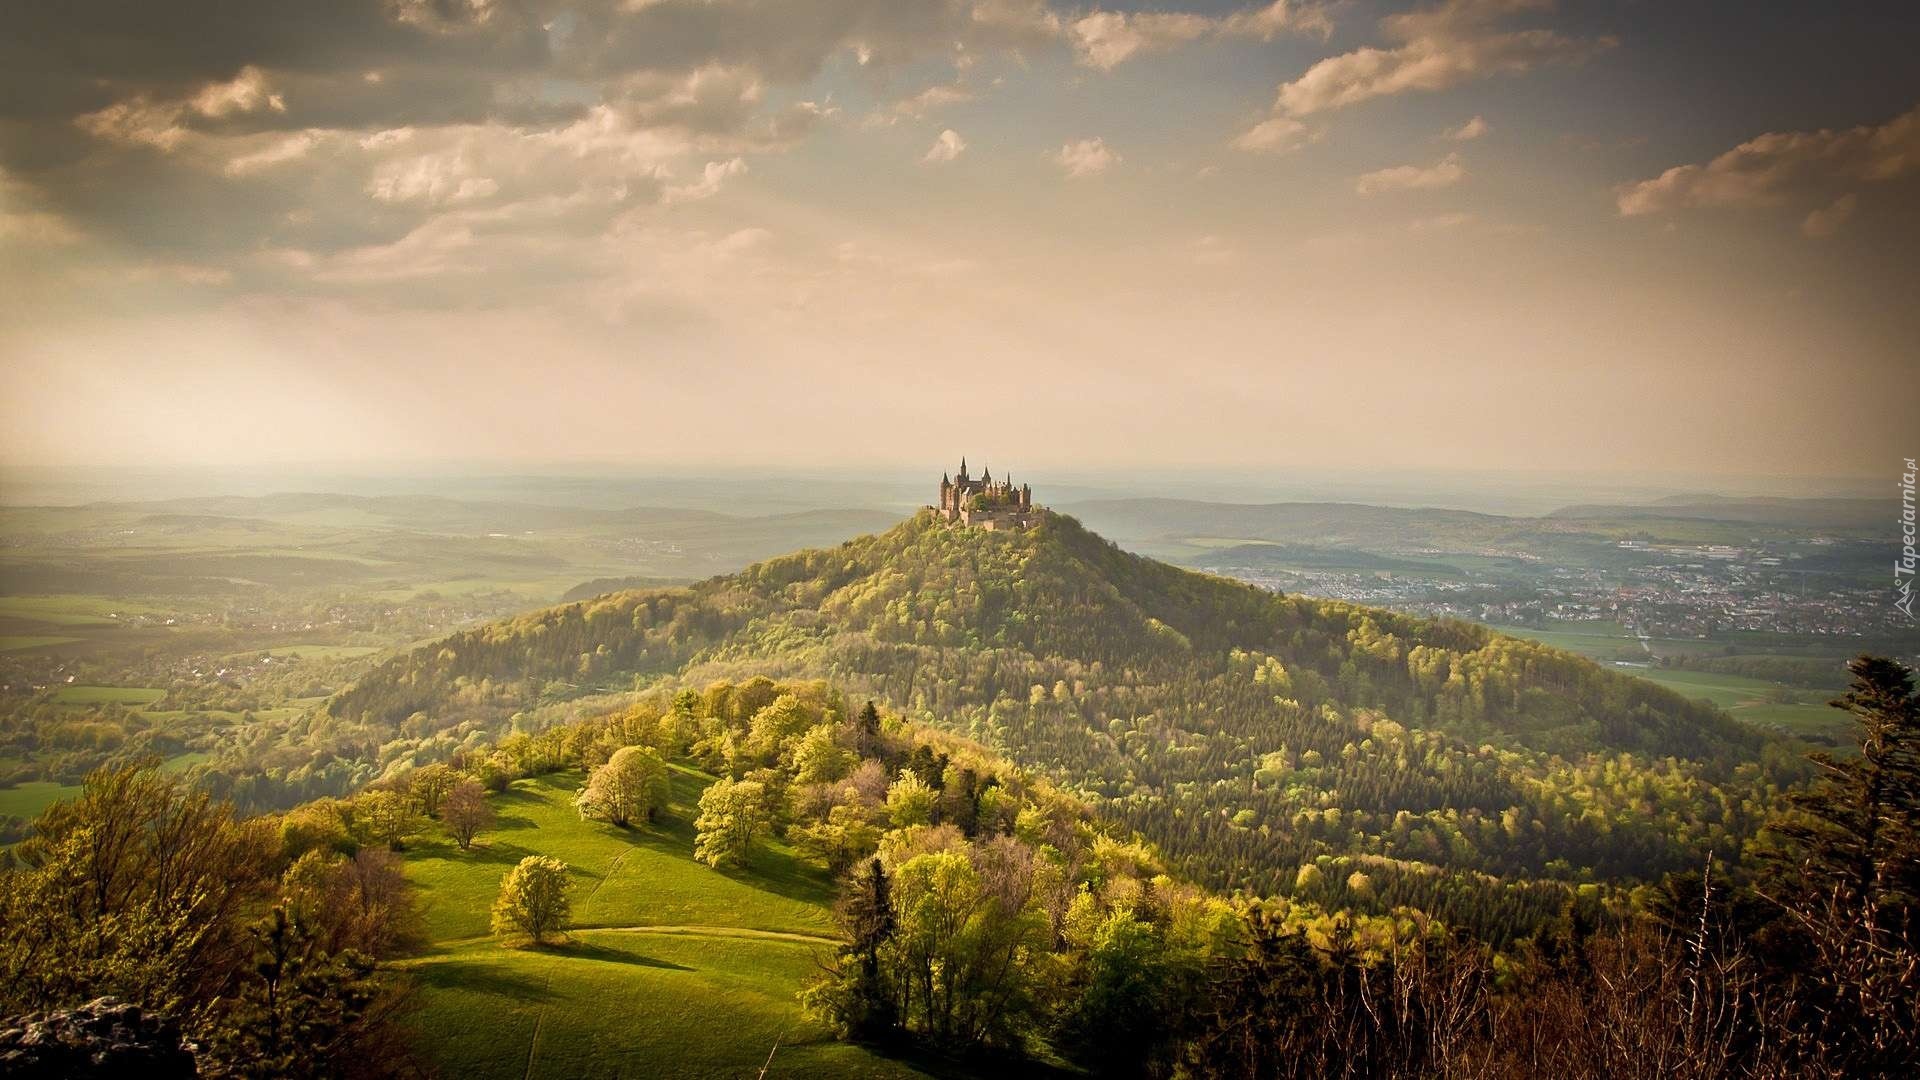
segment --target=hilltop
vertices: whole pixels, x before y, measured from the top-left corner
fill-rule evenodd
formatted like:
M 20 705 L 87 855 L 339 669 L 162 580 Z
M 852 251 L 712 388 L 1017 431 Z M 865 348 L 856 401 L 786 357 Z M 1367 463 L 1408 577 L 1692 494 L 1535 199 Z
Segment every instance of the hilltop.
M 824 666 L 861 677 L 897 702 L 932 712 L 965 714 L 1006 699 L 1028 704 L 1032 689 L 1045 675 L 1136 686 L 1232 670 L 1238 653 L 1271 655 L 1309 681 L 1296 689 L 1310 701 L 1393 709 L 1417 705 L 1447 731 L 1545 750 L 1615 749 L 1698 756 L 1759 747 L 1758 737 L 1707 708 L 1587 662 L 1467 623 L 1428 620 L 1332 601 L 1285 596 L 1127 553 L 1067 516 L 1049 513 L 1031 530 L 993 533 L 945 526 L 923 513 L 883 533 L 769 560 L 686 588 L 627 591 L 562 605 L 454 635 L 384 664 L 328 704 L 332 716 L 385 727 L 421 710 L 440 720 L 496 720 L 536 703 L 548 680 L 617 683 L 616 675 L 692 673 L 750 659 L 755 669 Z M 962 685 L 897 661 L 919 653 L 977 655 L 981 671 Z M 1527 668 L 1508 679 L 1467 685 L 1506 654 L 1525 654 Z M 1414 652 L 1427 671 L 1415 674 L 1404 663 Z
M 1501 935 L 1548 917 L 1561 893 L 1540 880 L 1643 879 L 1691 863 L 1703 847 L 1736 852 L 1767 796 L 1755 762 L 1792 757 L 1714 708 L 1557 650 L 1469 625 L 1269 592 L 1126 553 L 1064 515 L 1042 512 L 1033 528 L 999 533 L 946 526 L 926 512 L 874 536 L 776 558 L 686 588 L 615 593 L 467 630 L 388 661 L 333 699 L 301 741 L 309 763 L 285 769 L 288 796 L 311 797 L 340 779 L 450 752 L 471 735 L 579 696 L 665 679 L 694 685 L 747 672 L 827 677 L 984 742 L 1068 785 L 1105 813 L 1158 842 L 1182 871 L 1217 888 L 1294 889 L 1299 866 L 1325 856 L 1372 858 L 1372 879 L 1330 899 L 1377 909 L 1414 902 Z

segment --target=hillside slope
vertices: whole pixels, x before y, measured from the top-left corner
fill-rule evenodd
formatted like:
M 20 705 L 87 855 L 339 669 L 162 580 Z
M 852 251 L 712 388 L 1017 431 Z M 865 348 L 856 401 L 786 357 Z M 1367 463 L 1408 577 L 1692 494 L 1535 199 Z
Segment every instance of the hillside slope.
M 923 514 L 881 534 L 771 560 L 688 588 L 610 595 L 467 631 L 390 661 L 330 702 L 323 726 L 341 758 L 390 756 L 397 733 L 421 736 L 422 752 L 546 702 L 659 676 L 695 682 L 746 672 L 823 676 L 969 734 L 1052 776 L 1161 845 L 1183 872 L 1217 887 L 1273 892 L 1302 888 L 1295 870 L 1321 857 L 1363 857 L 1378 863 L 1357 897 L 1328 897 L 1377 909 L 1412 902 L 1498 934 L 1548 915 L 1561 893 L 1528 882 L 1642 878 L 1692 863 L 1702 848 L 1735 851 L 1760 811 L 1765 789 L 1752 763 L 1771 752 L 1761 736 L 1714 709 L 1560 651 L 1467 625 L 1272 593 L 1127 554 L 1060 514 L 1021 534 L 949 529 Z
M 1760 738 L 1708 708 L 1572 656 L 1460 622 L 1438 622 L 1336 602 L 1276 594 L 1125 553 L 1061 514 L 1022 534 L 949 529 L 923 514 L 879 535 L 772 559 L 689 588 L 630 592 L 564 605 L 454 635 L 385 664 L 330 703 L 330 714 L 385 729 L 422 710 L 439 721 L 496 720 L 536 702 L 551 686 L 606 684 L 626 674 L 673 674 L 688 665 L 746 660 L 862 677 L 894 701 L 943 714 L 976 712 L 1002 702 L 1029 704 L 1033 686 L 1078 679 L 1094 694 L 1222 677 L 1247 664 L 1236 652 L 1273 656 L 1300 679 L 1291 696 L 1308 710 L 1322 703 L 1384 709 L 1401 721 L 1548 751 L 1623 750 L 1696 758 L 1757 751 Z M 1134 714 L 1182 703 L 1132 700 Z
M 907 1077 L 915 1070 L 832 1038 L 822 1025 L 803 1016 L 795 994 L 840 945 L 829 911 L 833 888 L 822 869 L 769 842 L 750 872 L 719 873 L 693 861 L 691 820 L 699 793 L 712 778 L 682 768 L 674 773 L 673 798 L 658 826 L 627 831 L 581 819 L 571 803 L 582 776 L 576 771 L 524 779 L 491 798 L 502 827 L 483 836 L 472 852 L 460 852 L 450 841 L 427 839 L 409 845 L 406 874 L 420 891 L 430 948 L 400 965 L 418 977 L 415 1006 L 407 1015 L 413 1043 L 444 1075 L 464 1077 L 615 1076 L 648 1062 L 655 1075 L 748 1076 L 835 1077 Z M 573 920 L 566 945 L 544 949 L 506 949 L 488 936 L 488 911 L 504 873 L 529 852 L 555 856 L 569 864 L 575 878 Z

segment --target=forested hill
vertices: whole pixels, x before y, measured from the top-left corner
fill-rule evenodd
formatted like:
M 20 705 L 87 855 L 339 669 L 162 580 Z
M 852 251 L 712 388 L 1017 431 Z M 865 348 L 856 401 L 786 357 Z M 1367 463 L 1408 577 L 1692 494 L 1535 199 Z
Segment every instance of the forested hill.
M 1369 859 L 1371 877 L 1404 881 L 1411 894 L 1387 898 L 1372 879 L 1326 886 L 1364 891 L 1354 902 L 1423 899 L 1442 907 L 1487 906 L 1431 881 L 1433 867 L 1512 880 L 1642 877 L 1688 864 L 1702 847 L 1737 848 L 1757 807 L 1763 738 L 1713 708 L 1556 650 L 1459 622 L 1437 622 L 1335 602 L 1278 595 L 1127 554 L 1061 514 L 1024 533 L 951 529 L 923 513 L 882 534 L 774 559 L 687 588 L 611 594 L 467 631 L 391 660 L 333 699 L 312 733 L 332 738 L 336 760 L 391 757 L 397 745 L 431 756 L 457 736 L 573 693 L 631 686 L 636 675 L 705 679 L 743 672 L 824 676 L 953 726 L 1057 777 L 1158 842 L 1188 872 L 1219 887 L 1307 888 L 1302 865 L 1322 856 Z M 1542 913 L 1555 902 L 1503 884 L 1502 895 Z
M 692 662 L 747 661 L 758 667 L 822 667 L 869 678 L 902 705 L 963 714 L 998 703 L 1028 705 L 1039 676 L 1080 681 L 1076 692 L 1105 696 L 1125 688 L 1225 675 L 1256 653 L 1284 664 L 1293 699 L 1310 709 L 1322 704 L 1383 709 L 1404 723 L 1551 751 L 1618 749 L 1694 758 L 1757 752 L 1759 736 L 1714 710 L 1565 653 L 1459 622 L 1439 622 L 1327 600 L 1284 596 L 1126 553 L 1063 515 L 1051 514 L 1034 530 L 1010 533 L 948 528 L 923 513 L 882 534 L 772 559 L 686 589 L 636 590 L 568 604 L 467 631 L 401 656 L 377 669 L 329 704 L 333 716 L 389 727 L 420 711 L 440 722 L 496 720 L 567 688 L 609 685 L 628 673 L 671 674 Z

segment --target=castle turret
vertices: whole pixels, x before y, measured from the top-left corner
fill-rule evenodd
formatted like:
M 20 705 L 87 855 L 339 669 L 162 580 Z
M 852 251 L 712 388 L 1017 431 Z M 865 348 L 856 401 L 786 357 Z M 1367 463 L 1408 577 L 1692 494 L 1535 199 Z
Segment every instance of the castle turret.
M 967 460 L 962 457 L 958 476 L 943 474 L 940 484 L 938 516 L 949 524 L 957 523 L 986 530 L 1019 529 L 1031 525 L 1033 508 L 1030 485 L 1014 485 L 1011 473 L 996 481 L 989 465 L 978 478 L 969 474 Z

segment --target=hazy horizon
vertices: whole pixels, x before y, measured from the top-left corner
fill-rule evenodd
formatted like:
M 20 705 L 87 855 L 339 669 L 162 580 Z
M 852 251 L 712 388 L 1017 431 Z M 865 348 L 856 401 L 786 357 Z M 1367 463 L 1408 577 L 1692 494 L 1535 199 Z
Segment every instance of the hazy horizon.
M 437 496 L 457 499 L 621 509 L 641 507 L 707 509 L 739 515 L 863 507 L 900 510 L 931 502 L 931 480 L 959 462 L 927 458 L 883 468 L 857 465 L 770 463 L 754 465 L 521 462 L 516 468 L 488 462 L 424 467 L 414 463 L 374 471 L 334 464 L 245 468 L 190 467 L 0 467 L 0 506 L 44 506 L 299 494 L 365 496 Z M 1884 495 L 1885 482 L 1871 477 L 1760 477 L 1495 470 L 1394 469 L 1378 471 L 1203 467 L 1142 469 L 1093 463 L 1031 468 L 974 454 L 969 465 L 994 469 L 1035 486 L 1037 501 L 1050 505 L 1133 498 L 1184 498 L 1217 503 L 1345 502 L 1407 508 L 1425 507 L 1527 516 L 1578 504 L 1631 504 L 1692 497 L 1875 498 Z

